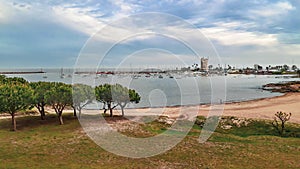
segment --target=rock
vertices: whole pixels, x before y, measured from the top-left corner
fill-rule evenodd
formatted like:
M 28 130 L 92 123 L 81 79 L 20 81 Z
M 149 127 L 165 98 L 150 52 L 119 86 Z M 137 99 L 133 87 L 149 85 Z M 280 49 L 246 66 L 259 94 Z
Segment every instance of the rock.
M 232 128 L 232 126 L 230 125 L 222 125 L 221 128 L 225 130 L 228 130 Z

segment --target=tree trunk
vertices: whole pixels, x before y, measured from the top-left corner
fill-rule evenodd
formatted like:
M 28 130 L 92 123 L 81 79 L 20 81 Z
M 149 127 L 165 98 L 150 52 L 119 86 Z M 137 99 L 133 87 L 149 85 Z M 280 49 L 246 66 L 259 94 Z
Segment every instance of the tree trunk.
M 285 125 L 283 121 L 281 127 L 281 131 L 282 137 L 284 135 L 285 129 Z
M 113 117 L 113 111 L 111 107 L 110 110 L 110 117 Z
M 121 106 L 122 117 L 124 117 L 124 107 Z
M 58 117 L 59 119 L 60 125 L 61 125 L 65 124 L 63 122 L 62 113 L 59 113 Z
M 16 123 L 15 114 L 13 113 L 11 114 L 12 118 L 12 128 L 13 126 L 12 131 L 16 131 L 17 130 L 16 126 L 17 128 Z
M 108 103 L 108 108 L 110 112 L 110 117 L 114 116 L 113 115 L 112 108 L 111 107 L 111 103 Z
M 43 117 L 45 117 L 45 113 L 44 106 L 43 104 L 36 104 L 35 106 L 38 110 L 40 114 L 41 120 L 42 120 L 46 119 Z
M 73 109 L 74 111 L 73 115 L 74 113 L 74 117 L 77 117 L 76 108 L 74 107 Z
M 45 120 L 45 113 L 44 106 L 41 107 L 41 113 L 40 111 L 41 115 L 41 120 Z
M 81 108 L 79 108 L 78 111 L 79 119 L 81 116 Z

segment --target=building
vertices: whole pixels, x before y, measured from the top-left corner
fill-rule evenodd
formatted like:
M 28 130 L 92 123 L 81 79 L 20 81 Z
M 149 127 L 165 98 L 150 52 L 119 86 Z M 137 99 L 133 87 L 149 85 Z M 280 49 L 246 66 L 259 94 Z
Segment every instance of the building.
M 201 58 L 201 71 L 208 71 L 208 58 Z
M 254 68 L 256 71 L 264 69 L 263 68 L 263 67 L 257 64 L 256 65 L 255 63 Z

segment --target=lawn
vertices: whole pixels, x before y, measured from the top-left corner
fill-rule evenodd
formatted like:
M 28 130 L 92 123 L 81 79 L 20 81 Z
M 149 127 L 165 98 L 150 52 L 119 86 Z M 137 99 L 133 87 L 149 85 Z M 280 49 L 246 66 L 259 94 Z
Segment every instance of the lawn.
M 118 156 L 105 151 L 94 143 L 90 138 L 86 136 L 76 118 L 67 113 L 64 117 L 65 125 L 58 125 L 58 119 L 53 115 L 48 115 L 45 121 L 36 116 L 17 117 L 18 129 L 17 133 L 9 131 L 11 123 L 9 119 L 4 119 L 0 120 L 0 168 L 103 168 L 300 168 L 300 139 L 297 134 L 300 132 L 300 126 L 296 124 L 288 124 L 289 132 L 295 133 L 293 137 L 278 137 L 272 129 L 268 121 L 254 121 L 246 127 L 234 127 L 228 130 L 218 128 L 207 143 L 201 144 L 197 140 L 199 136 L 201 129 L 200 125 L 195 125 L 187 137 L 182 142 L 172 149 L 163 154 L 149 158 L 135 159 L 127 158 Z M 140 125 L 138 130 L 134 131 L 121 131 L 125 134 L 131 135 L 146 135 L 148 136 L 163 132 L 168 126 L 157 122 L 152 122 L 145 125 Z

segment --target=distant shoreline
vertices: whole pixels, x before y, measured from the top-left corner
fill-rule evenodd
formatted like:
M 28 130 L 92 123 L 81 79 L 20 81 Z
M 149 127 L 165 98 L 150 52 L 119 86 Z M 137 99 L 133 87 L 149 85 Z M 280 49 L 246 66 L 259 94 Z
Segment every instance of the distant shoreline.
M 41 71 L 23 71 L 17 72 L 13 71 L 15 72 L 0 72 L 0 74 L 6 75 L 7 74 L 40 74 L 45 73 L 47 72 Z

